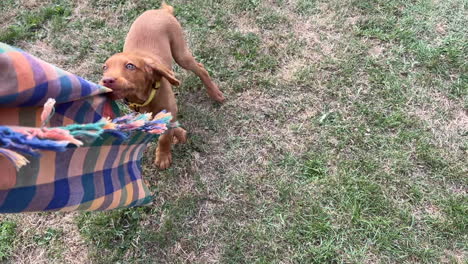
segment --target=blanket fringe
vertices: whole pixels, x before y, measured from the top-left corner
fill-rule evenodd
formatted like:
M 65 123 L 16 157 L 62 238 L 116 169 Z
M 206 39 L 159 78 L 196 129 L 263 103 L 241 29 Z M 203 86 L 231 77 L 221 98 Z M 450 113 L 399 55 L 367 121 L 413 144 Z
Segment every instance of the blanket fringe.
M 78 147 L 83 146 L 83 142 L 76 138 L 89 137 L 96 138 L 105 133 L 124 139 L 128 138 L 130 132 L 135 131 L 141 131 L 152 134 L 163 134 L 168 128 L 168 124 L 172 118 L 171 114 L 164 110 L 153 117 L 151 113 L 138 114 L 132 113 L 112 120 L 109 118 L 104 118 L 95 123 L 85 124 L 72 124 L 67 126 L 51 128 L 47 127 L 48 122 L 54 114 L 55 99 L 48 99 L 44 106 L 44 109 L 41 115 L 41 128 L 23 127 L 14 127 L 0 126 L 0 155 L 4 156 L 13 163 L 18 170 L 29 162 L 22 154 L 26 154 L 34 156 L 39 156 L 39 150 L 65 151 L 70 143 Z

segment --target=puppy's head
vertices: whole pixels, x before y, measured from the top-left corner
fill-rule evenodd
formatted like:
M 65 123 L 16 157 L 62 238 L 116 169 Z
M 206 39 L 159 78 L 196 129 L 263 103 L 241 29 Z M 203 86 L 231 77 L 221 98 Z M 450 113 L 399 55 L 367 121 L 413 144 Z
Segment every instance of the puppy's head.
M 131 53 L 118 53 L 108 59 L 103 66 L 103 78 L 101 79 L 100 84 L 113 90 L 113 99 L 120 99 L 129 96 L 134 96 L 141 100 L 146 100 L 147 92 L 150 89 L 154 86 L 156 81 L 160 81 L 162 77 L 166 79 L 173 85 L 179 85 L 180 83 L 175 77 L 173 72 L 169 69 L 157 59 L 151 56 Z

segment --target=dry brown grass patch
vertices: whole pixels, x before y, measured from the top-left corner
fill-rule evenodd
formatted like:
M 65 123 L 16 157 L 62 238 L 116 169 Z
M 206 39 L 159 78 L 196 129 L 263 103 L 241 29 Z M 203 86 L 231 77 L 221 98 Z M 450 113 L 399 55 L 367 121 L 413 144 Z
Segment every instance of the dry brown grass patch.
M 33 213 L 25 213 L 27 214 L 15 215 L 10 216 L 12 220 L 16 222 L 18 226 L 17 231 L 17 245 L 12 257 L 13 263 L 85 263 L 88 261 L 87 254 L 88 250 L 86 244 L 82 238 L 74 221 L 74 218 L 78 213 L 49 213 L 45 214 Z M 47 251 L 51 248 L 47 246 L 38 246 L 33 239 L 34 235 L 41 234 L 47 231 L 50 228 L 63 230 L 61 237 L 59 238 L 61 247 L 63 259 L 50 259 Z
M 448 148 L 455 153 L 460 151 L 460 147 L 464 141 L 464 135 L 468 130 L 468 116 L 465 109 L 463 107 L 458 101 L 451 100 L 444 95 L 438 92 L 429 92 L 427 95 L 427 102 L 422 105 L 415 105 L 411 107 L 413 113 L 427 124 L 434 136 L 437 146 L 444 148 Z

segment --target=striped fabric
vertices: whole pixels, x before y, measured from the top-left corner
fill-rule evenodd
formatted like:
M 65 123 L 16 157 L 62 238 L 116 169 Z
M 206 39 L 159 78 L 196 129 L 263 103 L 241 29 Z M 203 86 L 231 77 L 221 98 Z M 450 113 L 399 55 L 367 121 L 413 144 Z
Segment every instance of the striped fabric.
M 79 148 L 71 147 L 64 152 L 42 151 L 40 159 L 28 156 L 29 164 L 18 170 L 5 158 L 0 155 L 0 213 L 8 213 L 32 211 L 43 211 L 104 210 L 141 205 L 151 202 L 151 194 L 142 179 L 140 162 L 142 154 L 149 142 L 155 140 L 158 136 L 140 132 L 135 132 L 125 141 L 106 133 L 96 140 L 85 141 L 85 145 Z M 108 89 L 61 70 L 22 51 L 0 43 L 0 125 L 39 127 L 40 123 L 41 105 L 50 97 L 57 99 L 56 111 L 50 122 L 50 127 L 62 126 L 77 123 L 93 123 L 104 117 L 114 118 L 121 115 L 117 104 L 104 95 Z
M 77 76 L 60 69 L 29 54 L 19 49 L 0 43 L 0 83 L 1 87 L 0 92 L 0 107 L 10 107 L 17 106 L 21 107 L 30 106 L 42 106 L 48 98 L 54 98 L 59 103 L 63 103 L 72 101 L 89 96 L 105 93 L 110 91 L 108 88 L 89 82 Z

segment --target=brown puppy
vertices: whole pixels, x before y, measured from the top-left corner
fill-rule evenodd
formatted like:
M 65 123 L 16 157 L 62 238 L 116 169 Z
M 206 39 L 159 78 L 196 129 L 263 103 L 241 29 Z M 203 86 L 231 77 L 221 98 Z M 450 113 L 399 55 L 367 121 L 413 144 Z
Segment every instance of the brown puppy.
M 157 113 L 165 109 L 173 114 L 172 122 L 177 121 L 177 107 L 175 98 L 171 85 L 179 85 L 180 83 L 171 71 L 173 59 L 182 67 L 195 73 L 201 80 L 205 86 L 210 97 L 218 102 L 222 102 L 224 98 L 218 87 L 212 80 L 202 64 L 196 62 L 188 48 L 184 39 L 181 26 L 174 16 L 172 7 L 163 3 L 161 9 L 147 11 L 137 18 L 131 27 L 126 38 L 123 52 L 114 55 L 108 59 L 103 67 L 104 72 L 101 84 L 112 89 L 114 99 L 120 99 L 124 98 L 130 102 L 138 104 L 137 111 Z M 155 164 L 162 169 L 168 168 L 172 162 L 171 145 L 178 142 L 184 143 L 186 139 L 186 131 L 181 128 L 173 128 L 159 138 L 156 154 Z M 152 100 L 152 90 L 157 89 Z

